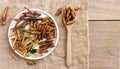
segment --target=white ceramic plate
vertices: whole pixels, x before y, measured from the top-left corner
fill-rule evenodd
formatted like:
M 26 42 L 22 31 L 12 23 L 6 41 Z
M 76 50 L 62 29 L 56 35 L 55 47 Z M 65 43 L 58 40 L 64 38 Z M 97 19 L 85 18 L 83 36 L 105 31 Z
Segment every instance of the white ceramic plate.
M 26 59 L 33 60 L 37 60 L 43 58 L 47 56 L 51 53 L 52 53 L 52 52 L 55 48 L 57 45 L 59 37 L 59 31 L 58 26 L 54 18 L 48 13 L 44 11 L 37 9 L 30 9 L 31 11 L 35 11 L 41 14 L 41 17 L 44 17 L 49 16 L 54 22 L 56 26 L 57 30 L 57 37 L 54 42 L 55 43 L 55 47 L 51 48 L 49 48 L 47 53 L 43 53 L 42 56 L 34 57 L 29 56 L 31 57 L 25 57 L 23 56 L 12 48 L 12 43 L 11 36 L 12 30 L 10 29 L 14 28 L 15 24 L 16 26 L 16 21 L 12 20 L 12 21 L 9 26 L 8 31 L 8 35 L 9 43 L 11 47 L 15 52 L 17 54 L 21 57 Z M 14 17 L 15 18 L 19 18 L 22 14 L 23 13 L 28 11 L 26 10 L 25 10 L 21 12 Z

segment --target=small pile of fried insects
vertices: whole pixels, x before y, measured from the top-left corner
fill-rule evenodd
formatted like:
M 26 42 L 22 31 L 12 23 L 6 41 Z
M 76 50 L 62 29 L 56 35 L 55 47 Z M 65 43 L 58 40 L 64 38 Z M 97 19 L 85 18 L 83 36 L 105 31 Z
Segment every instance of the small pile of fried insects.
M 57 32 L 56 31 L 56 27 L 52 19 L 48 16 L 44 17 L 44 18 L 40 16 L 43 15 L 35 11 L 32 11 L 29 9 L 25 7 L 25 9 L 27 9 L 27 12 L 22 13 L 22 15 L 18 18 L 13 20 L 17 21 L 16 22 L 15 28 L 14 26 L 11 30 L 12 30 L 12 39 L 11 37 L 12 42 L 12 46 L 14 50 L 15 50 L 25 57 L 30 57 L 28 56 L 36 57 L 42 55 L 42 53 L 46 53 L 48 52 L 48 48 L 50 48 L 54 47 L 54 43 L 56 36 Z
M 57 10 L 55 15 L 57 16 L 61 14 L 62 12 L 63 14 L 63 18 L 65 19 L 66 23 L 66 25 L 69 25 L 75 23 L 76 12 L 74 12 L 80 9 L 81 8 L 76 6 L 76 7 L 69 6 L 68 8 L 60 8 Z

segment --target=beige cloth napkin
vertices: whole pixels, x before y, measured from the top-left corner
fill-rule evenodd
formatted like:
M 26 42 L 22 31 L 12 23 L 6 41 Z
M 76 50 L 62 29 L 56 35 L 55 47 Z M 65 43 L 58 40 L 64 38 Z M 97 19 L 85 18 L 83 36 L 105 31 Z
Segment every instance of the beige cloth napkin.
M 88 61 L 89 55 L 88 37 L 88 33 L 87 25 L 88 27 L 87 16 L 87 0 L 0 0 L 0 10 L 1 8 L 0 14 L 1 16 L 2 10 L 6 7 L 4 6 L 8 6 L 10 7 L 8 15 L 9 20 L 8 18 L 7 20 L 8 24 L 5 26 L 1 26 L 0 24 L 0 48 L 0 61 L 1 59 L 0 65 L 0 69 L 88 69 L 89 67 L 89 59 Z M 9 24 L 11 21 L 11 19 L 21 11 L 25 9 L 23 9 L 24 6 L 30 8 L 37 8 L 45 11 L 51 14 L 55 19 L 59 27 L 60 32 L 60 36 L 58 44 L 56 48 L 53 52 L 53 53 L 48 56 L 45 58 L 37 61 L 37 64 L 35 65 L 29 66 L 31 65 L 27 65 L 26 60 L 25 60 L 21 58 L 20 57 L 17 61 L 13 59 L 9 53 L 9 45 L 7 36 L 7 32 Z M 66 67 L 65 65 L 65 61 L 66 45 L 66 30 L 61 20 L 61 16 L 56 17 L 55 15 L 54 15 L 56 11 L 59 7 L 63 7 L 65 6 L 81 6 L 81 10 L 77 11 L 77 19 L 75 24 L 72 30 L 72 65 L 70 67 Z

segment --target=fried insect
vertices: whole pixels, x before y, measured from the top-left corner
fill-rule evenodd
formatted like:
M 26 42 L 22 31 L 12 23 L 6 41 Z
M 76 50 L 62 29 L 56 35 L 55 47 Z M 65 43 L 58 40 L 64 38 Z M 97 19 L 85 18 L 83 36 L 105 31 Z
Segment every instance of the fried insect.
M 18 60 L 18 58 L 10 51 L 9 50 L 10 55 L 16 60 Z
M 75 7 L 69 6 L 68 8 L 64 8 L 63 11 L 63 18 L 65 19 L 66 23 L 66 25 L 69 25 L 75 23 L 76 13 L 76 11 L 80 9 L 80 7 L 76 6 Z M 59 11 L 60 9 L 56 10 L 58 11 L 57 14 Z M 61 10 L 60 12 L 62 12 Z
M 73 21 L 69 21 L 65 24 L 69 25 L 74 23 L 76 21 L 71 20 Z
M 9 8 L 8 6 L 6 7 L 5 8 L 2 14 L 1 13 L 1 17 L 2 23 L 1 21 L 2 25 L 4 25 L 8 23 L 6 21 Z
M 29 15 L 30 14 L 33 14 L 33 12 L 26 7 L 24 7 L 27 11 L 28 10 Z
M 62 8 L 60 8 L 56 11 L 55 15 L 57 16 L 61 14 L 62 12 Z
M 63 14 L 67 16 L 64 16 L 64 18 L 66 22 L 67 25 L 73 24 L 75 21 L 74 22 L 76 15 L 76 13 L 73 7 L 69 6 L 71 7 L 68 7 L 68 9 L 66 13 Z M 64 11 L 66 11 L 65 9 Z
M 76 11 L 80 9 L 80 8 L 81 7 L 77 6 L 75 7 L 74 8 L 75 12 Z
M 34 61 L 28 61 L 27 64 L 32 65 L 36 64 L 36 62 Z
M 9 7 L 8 6 L 6 7 L 5 8 L 2 14 L 1 19 L 4 21 L 6 21 L 7 16 Z

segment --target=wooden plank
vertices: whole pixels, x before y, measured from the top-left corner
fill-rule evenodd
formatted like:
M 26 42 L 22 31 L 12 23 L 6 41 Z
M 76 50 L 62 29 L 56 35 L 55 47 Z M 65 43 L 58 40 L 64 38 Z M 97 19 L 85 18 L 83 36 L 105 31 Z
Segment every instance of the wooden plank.
M 88 4 L 89 10 L 88 9 L 89 20 L 120 20 L 120 13 L 119 15 L 120 9 L 120 0 L 89 0 L 89 6 Z
M 89 25 L 90 33 L 89 31 L 90 39 L 90 50 L 91 48 L 90 57 L 90 69 L 119 69 L 120 60 L 119 62 L 120 54 L 120 46 L 119 48 L 120 44 L 120 21 L 89 21 Z

